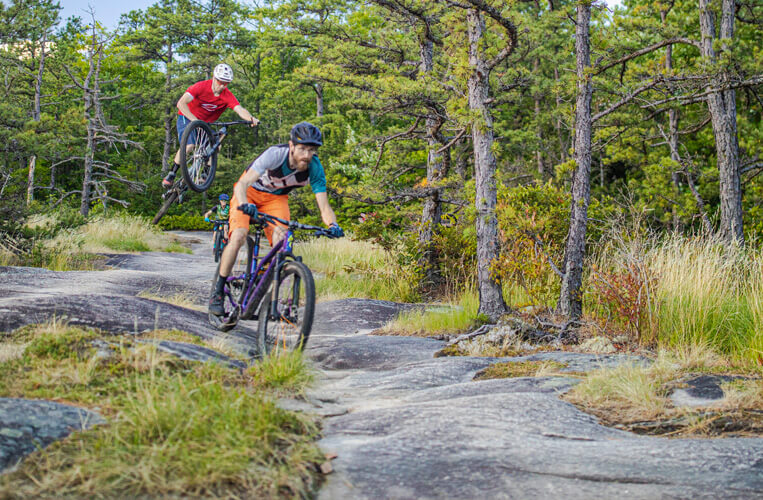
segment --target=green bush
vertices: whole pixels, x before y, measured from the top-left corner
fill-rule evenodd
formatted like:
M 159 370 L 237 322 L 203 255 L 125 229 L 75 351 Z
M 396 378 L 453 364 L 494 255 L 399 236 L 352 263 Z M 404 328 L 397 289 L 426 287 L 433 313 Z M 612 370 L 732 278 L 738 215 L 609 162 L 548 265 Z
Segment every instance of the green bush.
M 493 265 L 493 272 L 501 280 L 519 285 L 527 294 L 534 304 L 551 305 L 559 295 L 560 280 L 550 264 L 561 268 L 564 255 L 564 248 L 569 227 L 570 195 L 568 191 L 549 182 L 545 184 L 513 187 L 499 186 L 497 212 L 501 245 L 500 256 Z M 601 238 L 605 227 L 597 222 L 610 218 L 613 208 L 602 205 L 598 200 L 591 199 L 588 212 L 589 221 L 586 234 L 589 249 Z
M 211 231 L 213 228 L 213 224 L 206 222 L 202 216 L 197 214 L 180 214 L 182 215 L 164 216 L 159 222 L 159 227 L 165 230 L 182 230 L 193 231 L 197 230 L 206 231 Z

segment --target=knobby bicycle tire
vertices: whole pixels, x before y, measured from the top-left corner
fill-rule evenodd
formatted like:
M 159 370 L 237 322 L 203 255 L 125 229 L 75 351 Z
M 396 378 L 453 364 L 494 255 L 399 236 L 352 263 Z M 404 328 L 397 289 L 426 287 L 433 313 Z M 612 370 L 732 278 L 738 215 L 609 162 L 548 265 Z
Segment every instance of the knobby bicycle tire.
M 157 213 L 153 220 L 153 224 L 158 224 L 161 219 L 167 212 L 172 205 L 178 198 L 178 194 L 177 189 L 173 189 L 170 193 L 165 199 L 164 203 L 160 209 Z
M 183 178 L 191 190 L 198 192 L 202 192 L 207 190 L 211 185 L 215 177 L 217 161 L 217 150 L 213 151 L 208 163 L 204 179 L 199 182 L 194 178 L 187 162 L 187 146 L 189 138 L 193 132 L 196 132 L 193 154 L 190 158 L 194 160 L 215 142 L 215 135 L 211 128 L 207 123 L 200 120 L 195 120 L 186 127 L 181 138 L 180 149 L 180 168 Z M 205 160 L 202 164 L 206 164 Z
M 231 294 L 236 302 L 240 305 L 246 290 L 246 285 L 253 255 L 254 241 L 248 236 L 245 245 L 240 248 L 230 276 L 236 276 L 245 275 L 242 279 L 229 282 L 227 286 L 231 289 Z M 210 324 L 219 330 L 225 332 L 230 330 L 236 326 L 241 316 L 241 311 L 232 305 L 227 294 L 224 297 L 224 306 L 225 312 L 224 316 L 218 316 L 208 313 L 208 317 Z M 217 279 L 219 275 L 220 263 L 218 263 L 212 282 L 210 296 L 215 292 Z
M 222 245 L 222 231 L 218 229 L 215 233 L 214 246 L 214 261 L 218 263 L 223 250 Z
M 285 264 L 281 270 L 278 283 L 274 282 L 271 286 L 271 290 L 263 298 L 260 306 L 257 345 L 260 355 L 264 356 L 280 350 L 290 351 L 303 349 L 307 343 L 313 322 L 315 310 L 315 286 L 312 274 L 304 264 L 292 261 Z M 275 317 L 271 316 L 270 310 L 276 285 L 278 290 L 276 313 Z M 297 306 L 293 306 L 295 294 Z

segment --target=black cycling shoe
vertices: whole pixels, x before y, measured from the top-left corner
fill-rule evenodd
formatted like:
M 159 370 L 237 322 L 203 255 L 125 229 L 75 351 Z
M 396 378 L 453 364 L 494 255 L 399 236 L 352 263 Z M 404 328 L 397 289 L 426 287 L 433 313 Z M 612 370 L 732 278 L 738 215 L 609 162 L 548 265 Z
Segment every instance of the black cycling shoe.
M 223 294 L 214 292 L 210 299 L 208 312 L 216 316 L 223 316 L 225 312 L 223 304 L 224 298 Z
M 176 176 L 176 173 L 172 170 L 171 169 L 162 181 L 162 185 L 166 188 L 170 188 L 173 184 Z

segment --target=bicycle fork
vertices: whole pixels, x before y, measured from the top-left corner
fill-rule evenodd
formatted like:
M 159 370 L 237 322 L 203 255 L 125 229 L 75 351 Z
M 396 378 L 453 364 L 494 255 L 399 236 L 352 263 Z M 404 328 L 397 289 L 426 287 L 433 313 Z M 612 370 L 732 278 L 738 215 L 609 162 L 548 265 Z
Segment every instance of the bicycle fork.
M 293 318 L 297 313 L 292 309 L 299 306 L 293 303 L 294 298 L 298 298 L 300 287 L 300 277 L 295 272 L 292 287 L 292 293 L 287 300 L 284 308 L 279 311 L 278 299 L 279 295 L 281 282 L 280 277 L 283 266 L 288 262 L 279 255 L 277 263 L 276 272 L 274 279 L 270 308 L 268 312 L 269 317 L 277 321 L 287 318 Z M 296 262 L 302 262 L 301 256 L 294 256 Z

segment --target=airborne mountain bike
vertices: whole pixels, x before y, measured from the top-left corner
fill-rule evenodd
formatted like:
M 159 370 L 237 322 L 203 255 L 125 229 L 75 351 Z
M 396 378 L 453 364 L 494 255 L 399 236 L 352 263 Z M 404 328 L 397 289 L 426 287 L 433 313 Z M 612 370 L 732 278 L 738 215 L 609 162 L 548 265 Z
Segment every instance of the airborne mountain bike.
M 231 273 L 224 288 L 224 316 L 209 315 L 210 324 L 222 331 L 227 331 L 235 327 L 240 319 L 258 319 L 257 349 L 262 357 L 276 350 L 290 351 L 304 348 L 311 330 L 315 308 L 315 286 L 312 273 L 299 256 L 293 255 L 295 230 L 313 231 L 315 236 L 333 237 L 327 229 L 286 220 L 260 212 L 251 220 L 254 227 L 253 236 L 248 235 L 237 256 Z M 285 236 L 264 257 L 259 258 L 260 243 L 266 224 L 274 225 L 279 222 L 287 227 Z M 218 264 L 212 286 L 214 292 L 220 265 Z
M 229 122 L 209 123 L 199 120 L 194 120 L 186 127 L 181 138 L 179 151 L 181 176 L 177 178 L 173 184 L 162 196 L 164 203 L 153 219 L 153 223 L 157 224 L 175 202 L 182 203 L 185 194 L 189 188 L 193 191 L 198 192 L 206 191 L 212 184 L 216 173 L 218 152 L 223 140 L 227 134 L 229 126 L 246 124 L 251 125 L 250 121 L 241 120 Z M 188 150 L 189 140 L 193 149 Z M 212 127 L 218 129 L 213 131 Z

